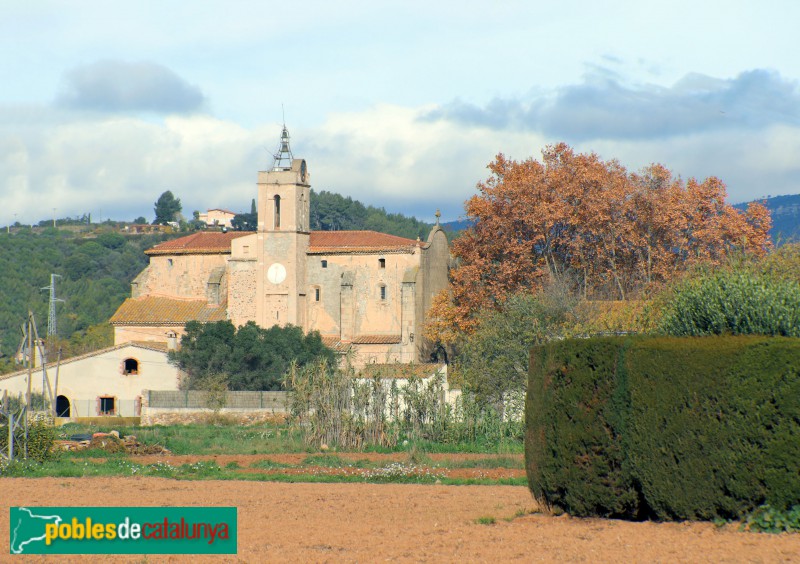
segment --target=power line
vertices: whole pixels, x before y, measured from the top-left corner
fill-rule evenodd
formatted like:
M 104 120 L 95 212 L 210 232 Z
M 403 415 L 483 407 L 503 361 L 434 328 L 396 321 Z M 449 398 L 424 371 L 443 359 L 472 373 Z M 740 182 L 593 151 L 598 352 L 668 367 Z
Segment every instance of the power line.
M 62 277 L 57 274 L 51 274 L 51 279 L 50 286 L 42 288 L 42 290 L 49 290 L 50 294 L 49 301 L 49 307 L 47 331 L 48 337 L 57 335 L 56 305 L 57 302 L 61 302 L 65 301 L 56 298 L 55 277 Z

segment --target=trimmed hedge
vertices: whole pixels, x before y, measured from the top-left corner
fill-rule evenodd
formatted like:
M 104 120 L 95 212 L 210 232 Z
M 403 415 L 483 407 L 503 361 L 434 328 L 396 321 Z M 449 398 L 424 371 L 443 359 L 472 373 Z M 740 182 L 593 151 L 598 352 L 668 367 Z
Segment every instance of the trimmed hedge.
M 784 510 L 800 502 L 800 339 L 747 336 L 692 338 L 602 338 L 554 342 L 532 349 L 526 409 L 526 464 L 531 492 L 541 503 L 580 516 L 673 519 L 737 518 L 765 503 Z

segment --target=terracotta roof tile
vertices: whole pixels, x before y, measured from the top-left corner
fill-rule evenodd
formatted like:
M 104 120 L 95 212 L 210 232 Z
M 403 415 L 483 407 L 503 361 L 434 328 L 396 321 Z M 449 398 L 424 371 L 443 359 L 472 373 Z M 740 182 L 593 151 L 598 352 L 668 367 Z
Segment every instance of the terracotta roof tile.
M 224 306 L 209 306 L 205 300 L 186 300 L 149 296 L 126 299 L 111 318 L 110 323 L 114 325 L 169 325 L 184 324 L 189 321 L 211 322 L 226 320 L 226 312 Z
M 154 341 L 129 341 L 132 345 L 143 348 L 152 350 L 158 352 L 168 352 L 169 348 L 167 342 Z
M 363 378 L 372 378 L 377 377 L 383 379 L 387 379 L 408 378 L 412 376 L 424 379 L 431 377 L 440 371 L 443 366 L 435 363 L 405 364 L 396 363 L 392 364 L 369 364 L 363 367 L 358 373 L 358 377 Z
M 347 342 L 342 342 L 338 336 L 322 336 L 321 338 L 324 345 L 338 353 L 344 353 L 348 351 L 351 347 L 351 343 Z
M 308 252 L 314 254 L 339 253 L 406 252 L 425 246 L 424 242 L 372 231 L 312 231 L 310 235 Z M 146 255 L 203 254 L 215 253 L 226 254 L 231 252 L 231 241 L 240 237 L 250 235 L 254 232 L 213 232 L 205 231 L 161 243 L 146 251 Z
M 203 254 L 211 254 L 215 253 L 226 254 L 231 253 L 231 241 L 238 238 L 252 234 L 252 232 L 237 231 L 233 232 L 221 232 L 203 231 L 161 243 L 144 252 L 148 255 Z
M 396 344 L 401 342 L 401 335 L 359 335 L 352 340 L 353 344 Z
M 371 231 L 314 231 L 310 233 L 309 253 L 319 254 L 341 252 L 349 252 L 353 253 L 364 252 L 395 251 L 409 251 L 417 247 L 423 246 L 423 242 L 392 235 Z

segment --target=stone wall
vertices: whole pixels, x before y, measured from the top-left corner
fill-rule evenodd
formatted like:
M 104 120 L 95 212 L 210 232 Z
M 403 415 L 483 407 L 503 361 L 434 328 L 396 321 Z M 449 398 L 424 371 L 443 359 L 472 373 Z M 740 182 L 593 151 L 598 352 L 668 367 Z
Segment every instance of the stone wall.
M 222 421 L 248 425 L 271 422 L 280 422 L 284 421 L 288 413 L 285 406 L 285 401 L 278 401 L 285 396 L 285 392 L 228 392 L 228 395 L 266 395 L 269 407 L 259 408 L 226 408 L 214 409 L 199 407 L 154 407 L 150 405 L 151 390 L 143 390 L 141 401 L 141 425 L 156 425 L 199 424 Z M 190 397 L 187 405 L 197 405 L 197 392 L 189 392 Z M 186 394 L 186 392 L 170 392 L 165 395 Z M 159 393 L 163 396 L 166 392 L 153 392 L 153 394 Z

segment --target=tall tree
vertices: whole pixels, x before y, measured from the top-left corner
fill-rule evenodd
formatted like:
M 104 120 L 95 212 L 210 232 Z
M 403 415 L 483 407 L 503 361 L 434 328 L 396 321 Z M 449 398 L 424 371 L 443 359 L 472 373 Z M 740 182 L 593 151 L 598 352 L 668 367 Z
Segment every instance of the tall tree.
M 189 376 L 183 384 L 191 390 L 211 375 L 224 375 L 229 390 L 279 390 L 281 379 L 293 360 L 301 366 L 323 358 L 332 364 L 335 354 L 322 343 L 319 333 L 315 332 L 304 334 L 302 329 L 294 326 L 263 328 L 257 326 L 252 321 L 236 329 L 230 321 L 203 324 L 192 320 L 186 326 L 180 349 L 170 353 L 170 359 Z
M 175 198 L 171 191 L 165 191 L 154 204 L 155 220 L 154 218 L 153 224 L 160 224 L 164 225 L 171 221 L 175 221 L 177 214 L 181 212 L 182 208 L 180 200 Z
M 540 290 L 543 281 L 552 277 L 568 281 L 575 292 L 589 299 L 627 299 L 647 286 L 667 281 L 697 262 L 719 264 L 734 247 L 755 255 L 763 255 L 769 247 L 769 212 L 759 204 L 751 205 L 744 214 L 725 203 L 726 191 L 722 181 L 712 177 L 703 181 L 674 179 L 666 168 L 654 164 L 640 174 L 630 173 L 616 161 L 603 161 L 595 154 L 579 154 L 563 143 L 545 148 L 541 162 L 531 158 L 518 163 L 500 154 L 488 167 L 492 175 L 478 186 L 480 194 L 466 201 L 466 215 L 474 225 L 453 243 L 452 250 L 461 265 L 451 272 L 451 296 L 441 295 L 434 301 L 432 335 L 445 340 L 462 331 L 472 332 L 477 325 L 476 313 L 485 308 L 499 309 L 508 296 L 519 292 Z

